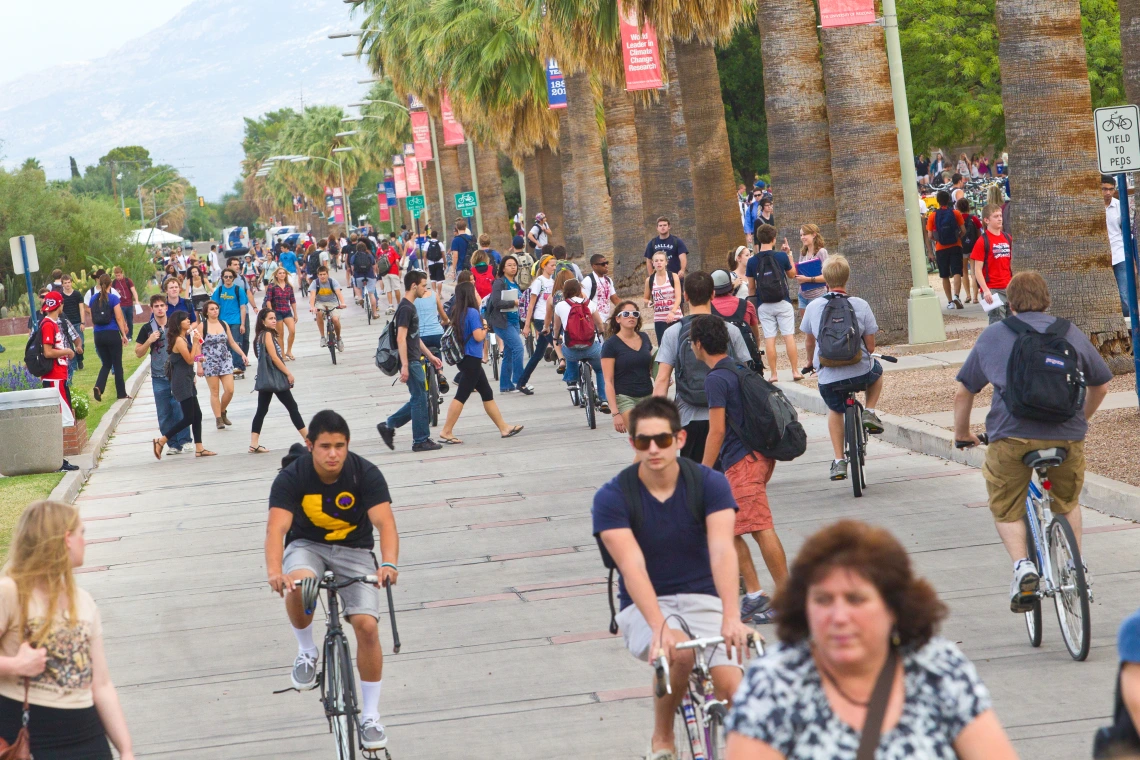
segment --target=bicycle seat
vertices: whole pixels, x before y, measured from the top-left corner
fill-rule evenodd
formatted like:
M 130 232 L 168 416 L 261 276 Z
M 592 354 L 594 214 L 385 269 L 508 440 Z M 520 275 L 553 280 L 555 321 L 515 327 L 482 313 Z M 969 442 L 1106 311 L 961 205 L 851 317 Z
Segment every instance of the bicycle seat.
M 1052 467 L 1058 466 L 1064 462 L 1067 457 L 1067 449 L 1056 447 L 1031 451 L 1023 457 L 1023 464 L 1031 468 Z

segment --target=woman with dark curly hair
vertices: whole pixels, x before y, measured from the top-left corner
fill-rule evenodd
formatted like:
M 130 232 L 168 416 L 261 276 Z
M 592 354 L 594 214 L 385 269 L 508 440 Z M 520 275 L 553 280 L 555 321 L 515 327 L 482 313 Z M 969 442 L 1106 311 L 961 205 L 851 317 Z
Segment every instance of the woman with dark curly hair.
M 914 576 L 906 550 L 888 531 L 854 521 L 843 521 L 817 532 L 805 542 L 774 602 L 779 643 L 748 669 L 728 719 L 728 760 L 911 760 L 1002 760 L 1018 757 L 993 711 L 990 696 L 972 665 L 952 643 L 934 634 L 947 611 L 928 582 Z

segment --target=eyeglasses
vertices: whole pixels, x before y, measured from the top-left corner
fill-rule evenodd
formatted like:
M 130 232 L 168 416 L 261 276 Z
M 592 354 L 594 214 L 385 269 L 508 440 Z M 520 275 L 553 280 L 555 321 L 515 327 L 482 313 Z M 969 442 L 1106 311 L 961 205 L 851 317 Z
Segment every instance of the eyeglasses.
M 639 434 L 631 437 L 632 445 L 639 451 L 648 451 L 651 442 L 656 444 L 659 449 L 665 449 L 671 447 L 674 441 L 674 434 L 670 433 L 663 433 L 651 436 Z
M 618 313 L 618 317 L 623 318 L 640 318 L 640 311 L 631 311 L 625 310 Z

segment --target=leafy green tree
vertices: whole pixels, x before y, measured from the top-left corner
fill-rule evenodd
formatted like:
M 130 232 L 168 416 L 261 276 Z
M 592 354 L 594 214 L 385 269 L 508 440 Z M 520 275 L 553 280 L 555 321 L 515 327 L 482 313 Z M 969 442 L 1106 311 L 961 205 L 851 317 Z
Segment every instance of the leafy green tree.
M 148 169 L 152 166 L 153 161 L 148 150 L 140 146 L 125 146 L 115 148 L 99 159 L 99 164 L 122 163 L 134 164 L 140 169 Z
M 749 187 L 756 176 L 768 173 L 768 147 L 760 37 L 756 24 L 744 24 L 739 27 L 730 42 L 716 50 L 722 97 L 725 105 L 725 116 L 734 171 Z

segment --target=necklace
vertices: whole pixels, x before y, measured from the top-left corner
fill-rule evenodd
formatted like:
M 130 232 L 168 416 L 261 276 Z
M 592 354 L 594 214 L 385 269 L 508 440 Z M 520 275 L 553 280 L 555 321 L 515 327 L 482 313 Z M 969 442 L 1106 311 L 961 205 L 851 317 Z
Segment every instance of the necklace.
M 861 701 L 854 699 L 845 692 L 840 686 L 837 680 L 821 663 L 817 661 L 817 668 L 824 677 L 833 687 L 840 696 L 847 702 L 858 707 L 867 708 L 870 702 L 870 697 L 865 701 Z

